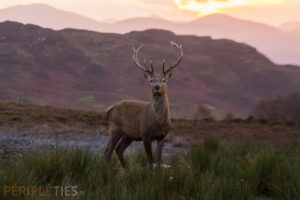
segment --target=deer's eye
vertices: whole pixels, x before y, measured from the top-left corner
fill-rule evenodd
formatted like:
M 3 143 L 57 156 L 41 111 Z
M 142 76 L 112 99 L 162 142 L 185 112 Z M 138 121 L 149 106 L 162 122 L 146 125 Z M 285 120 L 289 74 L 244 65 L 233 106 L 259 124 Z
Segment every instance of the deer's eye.
M 162 82 L 165 83 L 166 81 L 166 79 L 162 79 Z
M 150 83 L 154 82 L 153 81 L 153 79 L 150 79 Z

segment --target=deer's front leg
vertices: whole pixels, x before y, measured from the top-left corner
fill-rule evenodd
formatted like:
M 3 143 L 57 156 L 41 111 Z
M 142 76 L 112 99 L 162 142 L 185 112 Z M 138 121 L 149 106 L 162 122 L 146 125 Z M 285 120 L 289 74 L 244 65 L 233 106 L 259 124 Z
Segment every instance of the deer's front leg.
M 152 169 L 153 165 L 152 167 L 153 162 L 152 149 L 152 142 L 149 140 L 144 140 L 144 145 L 148 160 L 149 164 L 150 170 L 152 173 Z
M 162 150 L 165 142 L 166 141 L 164 137 L 163 139 L 162 139 L 158 141 L 157 142 L 157 146 L 156 159 L 157 167 L 160 167 L 162 154 Z

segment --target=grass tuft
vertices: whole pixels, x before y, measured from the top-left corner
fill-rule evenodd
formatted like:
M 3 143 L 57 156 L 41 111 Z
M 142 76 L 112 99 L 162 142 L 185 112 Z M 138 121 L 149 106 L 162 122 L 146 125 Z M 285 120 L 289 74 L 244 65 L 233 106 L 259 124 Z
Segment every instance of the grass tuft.
M 45 154 L 38 152 L 27 153 L 20 157 L 11 157 L 3 160 L 0 169 L 0 187 L 11 185 L 65 186 L 69 185 L 78 187 L 84 193 L 74 199 L 143 199 L 147 200 L 170 199 L 216 199 L 220 200 L 263 199 L 280 199 L 293 200 L 300 199 L 300 145 L 296 144 L 289 146 L 274 146 L 257 143 L 243 142 L 220 142 L 213 138 L 208 138 L 203 145 L 193 146 L 187 154 L 181 159 L 176 157 L 169 159 L 170 168 L 155 168 L 152 176 L 150 175 L 146 157 L 143 152 L 126 156 L 130 168 L 128 172 L 122 170 L 115 156 L 113 159 L 112 166 L 108 167 L 103 156 L 79 149 L 59 149 Z M 3 191 L 0 191 L 1 199 L 45 199 L 45 197 L 21 197 L 3 196 Z M 53 196 L 47 199 L 67 199 L 69 198 Z

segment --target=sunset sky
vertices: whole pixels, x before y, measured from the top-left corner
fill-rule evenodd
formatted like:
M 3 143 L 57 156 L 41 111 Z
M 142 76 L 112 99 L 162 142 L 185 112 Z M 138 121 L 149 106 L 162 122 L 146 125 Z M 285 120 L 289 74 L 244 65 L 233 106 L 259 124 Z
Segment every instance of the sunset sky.
M 0 8 L 3 8 L 20 4 L 43 3 L 48 4 L 60 9 L 71 11 L 90 17 L 97 20 L 103 20 L 112 18 L 119 19 L 134 17 L 154 15 L 160 16 L 170 20 L 180 20 L 184 21 L 191 20 L 204 15 L 215 13 L 221 13 L 230 15 L 236 17 L 270 24 L 274 25 L 278 25 L 286 21 L 300 21 L 300 0 L 11 0 L 7 1 L 0 1 Z

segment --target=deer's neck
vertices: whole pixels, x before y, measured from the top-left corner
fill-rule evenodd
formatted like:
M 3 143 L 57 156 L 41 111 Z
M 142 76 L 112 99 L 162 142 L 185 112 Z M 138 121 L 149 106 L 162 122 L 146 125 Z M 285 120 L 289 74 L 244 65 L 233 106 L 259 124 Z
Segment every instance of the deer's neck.
M 168 120 L 169 116 L 169 102 L 167 94 L 162 96 L 153 96 L 152 99 L 151 105 L 155 115 L 156 120 L 161 123 L 165 120 L 164 119 Z

